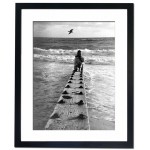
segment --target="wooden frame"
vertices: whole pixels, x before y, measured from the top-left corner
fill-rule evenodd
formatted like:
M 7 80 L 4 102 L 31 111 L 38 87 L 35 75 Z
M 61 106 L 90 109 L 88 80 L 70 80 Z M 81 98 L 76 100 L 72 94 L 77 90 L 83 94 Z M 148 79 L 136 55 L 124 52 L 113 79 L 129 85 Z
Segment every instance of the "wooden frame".
M 70 148 L 133 148 L 134 130 L 134 106 L 133 99 L 134 91 L 133 93 L 134 87 L 134 49 L 133 51 L 134 47 L 133 41 L 134 37 L 134 11 L 133 4 L 129 3 L 74 3 L 22 3 L 17 3 L 16 6 L 16 11 L 15 42 L 15 46 L 16 44 L 15 51 L 15 147 L 37 147 Z M 127 11 L 127 141 L 73 141 L 39 141 L 21 141 L 21 24 L 22 10 L 25 9 L 126 9 Z

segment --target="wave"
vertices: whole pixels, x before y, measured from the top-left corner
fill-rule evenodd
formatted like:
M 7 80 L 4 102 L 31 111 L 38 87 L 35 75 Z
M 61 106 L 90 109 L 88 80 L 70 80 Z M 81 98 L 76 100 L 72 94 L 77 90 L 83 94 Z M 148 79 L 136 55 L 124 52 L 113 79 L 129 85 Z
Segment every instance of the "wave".
M 74 60 L 74 58 L 78 50 L 78 49 L 71 50 L 57 49 L 47 49 L 49 50 L 38 48 L 34 48 L 34 60 L 39 60 L 52 62 L 67 63 L 73 64 Z M 115 60 L 114 56 L 115 52 L 112 48 L 112 50 L 97 50 L 81 49 L 82 53 L 83 58 L 84 56 L 85 62 L 86 64 L 103 65 L 114 65 Z
M 65 55 L 61 56 L 55 55 L 46 55 L 48 56 L 38 54 L 34 54 L 34 60 L 38 60 L 37 59 L 39 60 L 52 62 L 65 63 L 73 64 L 74 62 L 74 56 Z M 114 65 L 115 60 L 113 59 L 115 58 L 109 57 L 98 57 L 94 56 L 96 57 L 90 57 L 86 56 L 84 57 L 85 61 L 85 64 L 98 65 Z
M 72 49 L 68 50 L 62 49 L 43 49 L 36 47 L 34 47 L 34 53 L 44 53 L 52 55 L 76 55 L 76 54 L 79 49 Z M 83 56 L 89 55 L 93 55 L 108 56 L 114 56 L 115 52 L 115 50 L 113 49 L 107 49 L 109 50 L 105 49 L 99 49 L 95 50 L 85 49 L 80 49 L 82 53 Z

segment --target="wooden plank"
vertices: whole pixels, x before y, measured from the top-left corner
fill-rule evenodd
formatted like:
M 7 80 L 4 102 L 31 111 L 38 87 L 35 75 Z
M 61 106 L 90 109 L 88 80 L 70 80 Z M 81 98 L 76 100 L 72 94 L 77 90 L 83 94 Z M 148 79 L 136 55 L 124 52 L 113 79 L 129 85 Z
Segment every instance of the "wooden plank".
M 83 74 L 80 72 L 75 72 L 70 78 L 67 82 L 71 81 L 71 83 L 67 83 L 58 101 L 58 102 L 45 127 L 46 130 L 88 130 L 90 129 L 89 124 L 89 118 L 87 108 L 87 103 L 85 97 L 84 78 Z

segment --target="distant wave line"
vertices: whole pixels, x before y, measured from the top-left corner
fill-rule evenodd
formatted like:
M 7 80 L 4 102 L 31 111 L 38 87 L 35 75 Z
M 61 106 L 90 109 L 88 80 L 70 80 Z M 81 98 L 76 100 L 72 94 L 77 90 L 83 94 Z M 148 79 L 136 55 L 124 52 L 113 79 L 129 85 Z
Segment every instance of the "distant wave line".
M 42 52 L 43 52 L 53 55 L 64 55 L 62 54 L 69 55 L 76 55 L 76 53 L 79 49 L 73 49 L 69 50 L 61 49 L 48 49 L 48 50 L 36 47 L 34 47 L 35 54 L 37 50 L 37 53 L 41 51 Z M 102 55 L 113 55 L 115 54 L 115 50 L 114 49 L 110 49 L 108 50 L 104 49 L 100 50 L 100 49 L 95 50 L 85 49 L 80 49 L 82 53 L 84 55 L 91 55 L 89 54 L 95 55 L 99 55 L 97 54 Z

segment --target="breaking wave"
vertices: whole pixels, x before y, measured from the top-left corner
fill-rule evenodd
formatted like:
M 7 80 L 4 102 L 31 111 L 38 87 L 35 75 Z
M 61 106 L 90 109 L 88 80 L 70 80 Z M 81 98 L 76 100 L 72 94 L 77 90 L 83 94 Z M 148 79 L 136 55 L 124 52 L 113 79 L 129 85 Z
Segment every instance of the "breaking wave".
M 74 58 L 78 50 L 78 49 L 73 50 L 55 49 L 48 49 L 48 50 L 35 47 L 34 50 L 34 58 L 35 60 L 38 59 L 45 61 L 54 62 L 66 63 L 70 63 L 72 64 L 74 60 Z M 86 64 L 103 65 L 114 65 L 115 59 L 114 57 L 115 53 L 114 49 L 104 50 L 106 49 L 100 50 L 94 50 L 84 49 L 80 49 L 82 53 L 83 58 L 84 56 L 85 62 Z

